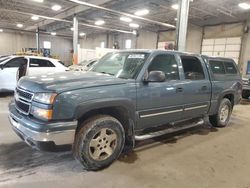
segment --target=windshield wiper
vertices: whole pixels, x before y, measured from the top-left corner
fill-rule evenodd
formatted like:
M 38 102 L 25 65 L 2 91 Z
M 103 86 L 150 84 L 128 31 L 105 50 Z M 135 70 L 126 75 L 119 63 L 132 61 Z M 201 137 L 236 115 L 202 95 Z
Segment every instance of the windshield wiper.
M 110 73 L 106 72 L 99 72 L 101 73 L 110 75 L 114 76 L 115 74 Z

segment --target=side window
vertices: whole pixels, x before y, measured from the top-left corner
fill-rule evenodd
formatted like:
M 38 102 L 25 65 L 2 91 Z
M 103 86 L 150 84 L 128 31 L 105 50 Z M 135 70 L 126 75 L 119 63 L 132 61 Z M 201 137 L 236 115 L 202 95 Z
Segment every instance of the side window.
M 194 80 L 201 80 L 205 79 L 204 71 L 203 70 L 202 65 L 199 59 L 195 57 L 191 56 L 181 56 L 182 63 L 185 77 L 185 79 Z
M 21 64 L 26 63 L 27 63 L 27 60 L 25 58 L 21 57 L 22 58 L 14 58 L 10 60 L 10 61 L 5 64 L 5 67 L 12 68 L 18 68 Z
M 168 54 L 160 54 L 162 55 L 157 55 L 152 61 L 148 69 L 148 72 L 153 71 L 161 71 L 165 73 L 167 81 L 168 80 L 179 80 L 179 77 L 178 66 L 174 55 Z
M 221 61 L 210 60 L 209 62 L 211 69 L 214 74 L 225 74 L 225 70 L 223 62 Z
M 228 74 L 237 74 L 237 68 L 236 70 L 235 66 L 233 62 L 224 62 L 225 67 L 227 75 Z
M 55 67 L 54 64 L 47 60 L 39 59 L 30 59 L 30 67 Z

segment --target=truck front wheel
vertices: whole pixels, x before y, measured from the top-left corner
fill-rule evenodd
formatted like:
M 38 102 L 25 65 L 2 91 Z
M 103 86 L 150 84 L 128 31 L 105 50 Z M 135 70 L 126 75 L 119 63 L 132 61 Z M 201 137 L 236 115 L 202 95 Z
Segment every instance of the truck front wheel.
M 73 149 L 73 153 L 76 159 L 88 170 L 98 170 L 109 166 L 112 162 L 118 158 L 124 146 L 125 138 L 125 133 L 123 127 L 119 121 L 113 117 L 108 115 L 98 115 L 89 119 L 83 123 L 80 127 L 81 127 L 76 134 L 75 141 Z
M 232 111 L 232 105 L 229 99 L 225 98 L 223 100 L 222 98 L 217 114 L 215 115 L 210 116 L 209 119 L 211 124 L 216 127 L 224 127 L 228 125 Z

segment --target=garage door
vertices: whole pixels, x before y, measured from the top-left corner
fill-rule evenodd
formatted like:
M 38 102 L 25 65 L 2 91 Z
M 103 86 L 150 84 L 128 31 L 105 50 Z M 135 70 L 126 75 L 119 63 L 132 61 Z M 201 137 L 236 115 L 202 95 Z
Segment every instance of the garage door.
M 233 37 L 231 38 L 221 38 L 207 39 L 203 39 L 202 46 L 202 54 L 211 56 L 224 57 L 232 58 L 238 64 L 240 54 L 241 42 L 241 37 Z

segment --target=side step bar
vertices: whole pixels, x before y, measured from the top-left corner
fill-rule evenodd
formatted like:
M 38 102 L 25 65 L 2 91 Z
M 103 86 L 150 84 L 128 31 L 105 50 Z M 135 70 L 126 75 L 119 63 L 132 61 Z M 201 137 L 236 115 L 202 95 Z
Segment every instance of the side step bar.
M 156 132 L 152 132 L 144 135 L 135 135 L 135 140 L 139 141 L 152 138 L 164 135 L 165 134 L 171 133 L 182 130 L 198 126 L 203 125 L 205 121 L 202 119 L 198 119 L 200 120 L 190 124 L 188 124 L 184 126 L 178 127 L 178 126 L 174 128 L 170 128 Z

